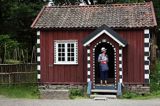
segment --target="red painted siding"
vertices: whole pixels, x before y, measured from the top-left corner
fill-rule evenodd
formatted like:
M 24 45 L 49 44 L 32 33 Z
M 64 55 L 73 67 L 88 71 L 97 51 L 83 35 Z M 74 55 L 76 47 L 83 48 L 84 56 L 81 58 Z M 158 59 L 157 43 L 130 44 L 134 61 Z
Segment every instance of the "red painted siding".
M 124 48 L 123 55 L 123 81 L 126 83 L 136 84 L 137 83 L 143 84 L 144 82 L 144 30 L 127 30 L 125 31 L 118 31 L 118 32 L 122 37 L 123 39 L 127 40 L 128 44 L 127 47 Z
M 79 84 L 86 83 L 87 79 L 87 60 L 86 56 L 87 51 L 85 47 L 84 48 L 81 42 L 87 35 L 93 31 L 94 30 L 64 30 L 62 31 L 41 31 L 41 35 L 40 37 L 41 41 L 40 45 L 41 49 L 41 54 L 40 52 L 41 58 L 41 82 L 43 83 L 64 84 L 71 84 L 71 83 L 75 84 Z M 126 83 L 143 83 L 144 81 L 144 37 L 143 30 L 119 30 L 117 31 L 121 36 L 121 37 L 127 41 L 128 45 L 124 48 L 123 49 L 123 81 Z M 78 65 L 54 65 L 54 40 L 78 40 Z M 97 40 L 96 38 L 97 41 L 103 39 L 101 38 L 105 38 L 113 44 L 115 45 L 117 53 L 116 52 L 117 57 L 116 61 L 117 69 L 116 67 L 117 73 L 117 77 L 119 77 L 119 67 L 118 69 L 119 63 L 119 56 L 118 52 L 119 48 L 119 45 L 110 38 L 102 35 Z M 92 71 L 93 58 L 93 54 L 91 50 L 91 73 Z M 90 47 L 92 48 L 95 42 L 93 42 Z M 91 74 L 91 78 L 93 78 L 92 72 Z
M 91 31 L 70 31 L 41 31 L 41 37 L 40 35 L 41 43 L 40 45 L 41 49 L 41 54 L 40 52 L 41 58 L 41 81 L 42 83 L 46 83 L 67 84 L 81 84 L 86 83 L 87 75 L 87 65 L 86 60 L 87 62 L 86 54 L 83 54 L 83 51 L 86 51 L 86 48 L 84 48 L 81 42 L 83 39 L 83 38 L 87 36 Z M 54 65 L 54 40 L 78 40 L 78 65 Z

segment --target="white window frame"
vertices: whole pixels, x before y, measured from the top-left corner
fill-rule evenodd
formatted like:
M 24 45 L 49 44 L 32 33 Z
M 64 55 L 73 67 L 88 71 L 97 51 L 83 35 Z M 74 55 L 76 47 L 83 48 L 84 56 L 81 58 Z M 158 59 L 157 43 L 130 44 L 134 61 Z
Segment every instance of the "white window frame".
M 54 64 L 65 65 L 66 65 L 69 64 L 67 65 L 74 64 L 78 64 L 78 41 L 76 40 L 55 40 L 54 43 Z M 58 61 L 58 52 L 59 54 L 58 49 L 58 44 L 64 44 L 65 46 L 65 61 Z M 67 53 L 68 53 L 67 50 L 67 44 L 74 44 L 74 61 L 68 61 L 67 58 L 68 58 Z

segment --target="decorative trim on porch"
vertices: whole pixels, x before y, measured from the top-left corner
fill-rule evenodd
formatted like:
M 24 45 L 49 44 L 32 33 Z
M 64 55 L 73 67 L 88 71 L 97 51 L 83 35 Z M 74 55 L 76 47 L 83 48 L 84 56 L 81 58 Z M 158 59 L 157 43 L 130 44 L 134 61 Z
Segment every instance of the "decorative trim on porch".
M 150 83 L 150 79 L 149 75 L 150 73 L 150 59 L 149 61 L 150 53 L 149 51 L 150 47 L 150 34 L 149 29 L 145 29 L 144 32 L 144 80 L 145 84 L 149 84 Z
M 40 82 L 41 76 L 40 72 L 41 68 L 40 63 L 41 58 L 40 57 L 40 31 L 37 31 L 37 72 L 38 72 L 37 76 L 38 82 Z
M 122 47 L 120 47 L 119 50 L 119 82 L 122 83 L 123 83 L 123 68 L 122 65 L 123 67 L 122 58 L 122 53 L 123 55 L 122 51 Z
M 90 67 L 91 69 L 90 62 L 90 48 L 87 48 L 87 82 L 91 81 L 91 72 Z
M 124 39 L 123 40 L 119 34 L 107 26 L 106 25 L 102 25 L 102 26 L 98 28 L 93 32 L 86 37 L 82 42 L 83 42 L 83 46 L 87 46 L 88 45 L 100 36 L 104 34 L 105 34 L 111 38 L 116 42 L 123 47 L 124 47 L 128 44 L 127 43 Z
M 114 60 L 115 58 L 114 63 L 115 79 L 115 90 L 117 88 L 117 84 L 116 79 L 117 81 L 116 76 L 116 49 L 112 43 L 106 41 L 106 39 L 101 39 L 103 40 L 99 42 L 94 46 L 93 51 L 93 88 L 95 88 L 95 48 L 101 43 L 105 42 L 109 44 L 113 47 L 114 53 Z

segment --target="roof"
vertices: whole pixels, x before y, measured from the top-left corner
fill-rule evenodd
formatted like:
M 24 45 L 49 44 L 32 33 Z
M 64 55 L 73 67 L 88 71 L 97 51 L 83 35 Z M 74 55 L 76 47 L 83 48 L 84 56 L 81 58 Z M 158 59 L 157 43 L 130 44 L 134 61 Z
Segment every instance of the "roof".
M 120 35 L 110 28 L 105 25 L 102 25 L 102 26 L 98 28 L 93 32 L 90 34 L 85 38 L 84 39 L 82 42 L 84 46 L 86 46 L 92 42 L 93 41 L 100 36 L 105 33 L 106 35 L 110 37 L 116 42 L 123 47 L 125 47 L 127 45 L 127 41 L 126 41 L 120 37 Z
M 43 8 L 36 18 L 31 26 L 31 27 L 36 29 L 47 28 L 95 28 L 99 27 L 104 24 L 108 26 L 108 27 L 117 28 L 126 28 L 153 27 L 157 26 L 157 24 L 154 11 L 153 4 L 152 2 L 143 2 L 145 3 L 141 3 L 121 4 L 112 4 L 100 5 L 80 6 L 72 6 L 74 5 L 68 6 L 52 6 L 48 7 L 48 6 L 43 7 Z

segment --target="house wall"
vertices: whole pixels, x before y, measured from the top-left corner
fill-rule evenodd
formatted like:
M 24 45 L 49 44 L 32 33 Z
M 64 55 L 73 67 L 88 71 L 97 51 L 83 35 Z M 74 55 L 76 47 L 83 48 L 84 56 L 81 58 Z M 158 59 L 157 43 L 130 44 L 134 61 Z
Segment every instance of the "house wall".
M 40 40 L 41 38 L 41 45 L 40 43 L 41 51 L 41 78 L 41 82 L 43 83 L 58 84 L 86 84 L 87 80 L 87 54 L 87 49 L 83 46 L 81 42 L 87 35 L 93 31 L 94 30 L 68 30 L 70 31 L 64 30 L 56 30 L 54 31 L 41 31 Z M 144 30 L 117 30 L 117 31 L 121 36 L 124 39 L 128 42 L 128 45 L 124 48 L 123 49 L 123 82 L 126 83 L 131 83 L 136 84 L 134 83 L 143 84 L 144 82 Z M 74 40 L 78 39 L 78 65 L 54 65 L 54 40 L 72 40 L 70 39 Z M 117 59 L 117 63 L 118 65 L 118 61 Z M 117 71 L 117 75 L 119 74 Z
M 86 79 L 87 74 L 87 70 L 86 55 L 82 53 L 84 52 L 82 51 L 86 51 L 86 48 L 84 48 L 81 42 L 83 39 L 83 38 L 87 36 L 91 31 L 71 31 L 67 31 L 65 30 L 61 31 L 55 30 L 57 31 L 41 31 L 41 37 L 40 35 L 41 45 L 40 43 L 41 49 L 41 83 L 58 84 L 86 84 L 87 77 Z M 76 65 L 54 65 L 54 40 L 77 40 L 78 38 L 78 64 Z
M 128 44 L 127 47 L 123 48 L 123 82 L 129 84 L 127 83 L 132 84 L 144 84 L 144 31 L 143 29 L 141 30 L 134 30 L 118 31 L 118 32 L 122 37 L 123 39 L 127 40 Z

